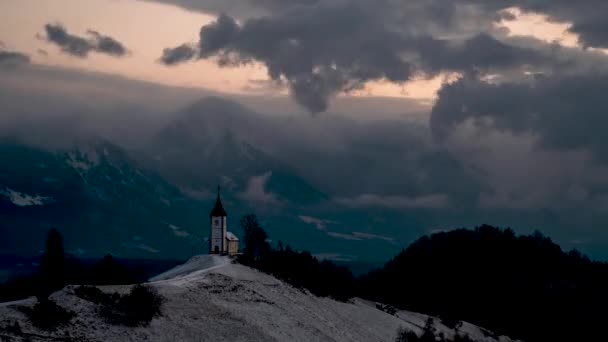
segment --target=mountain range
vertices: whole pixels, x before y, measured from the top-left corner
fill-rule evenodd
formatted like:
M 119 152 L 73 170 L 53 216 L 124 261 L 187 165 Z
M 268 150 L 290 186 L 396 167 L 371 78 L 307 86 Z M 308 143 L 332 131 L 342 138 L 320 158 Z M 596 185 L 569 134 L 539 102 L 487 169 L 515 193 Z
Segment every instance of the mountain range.
M 4 161 L 0 176 L 0 211 L 3 218 L 0 224 L 1 243 L 0 250 L 4 253 L 33 254 L 42 249 L 46 233 L 50 228 L 57 228 L 63 233 L 68 251 L 77 255 L 99 255 L 105 253 L 135 256 L 153 256 L 161 251 L 154 246 L 162 245 L 165 253 L 178 255 L 183 249 L 178 245 L 200 240 L 195 234 L 203 235 L 202 229 L 197 232 L 197 226 L 203 217 L 198 209 L 201 205 L 183 195 L 180 191 L 153 172 L 140 168 L 123 149 L 106 141 L 83 142 L 73 148 L 59 151 L 48 151 L 5 140 L 0 146 L 0 157 Z
M 222 198 L 229 213 L 229 229 L 239 235 L 238 219 L 243 215 L 256 212 L 273 240 L 311 251 L 318 256 L 342 262 L 358 262 L 359 266 L 384 260 L 399 251 L 404 231 L 414 236 L 417 222 L 406 214 L 377 210 L 370 212 L 342 205 L 313 181 L 273 151 L 267 136 L 284 134 L 277 126 L 277 121 L 225 99 L 210 97 L 198 101 L 174 114 L 170 121 L 138 147 L 123 147 L 105 139 L 96 137 L 78 138 L 70 145 L 52 149 L 24 142 L 16 137 L 0 140 L 0 213 L 3 218 L 0 224 L 0 254 L 36 255 L 43 248 L 44 236 L 49 229 L 57 228 L 64 234 L 67 252 L 84 257 L 94 257 L 109 253 L 122 257 L 153 258 L 185 258 L 205 251 L 208 231 L 208 214 L 220 185 Z

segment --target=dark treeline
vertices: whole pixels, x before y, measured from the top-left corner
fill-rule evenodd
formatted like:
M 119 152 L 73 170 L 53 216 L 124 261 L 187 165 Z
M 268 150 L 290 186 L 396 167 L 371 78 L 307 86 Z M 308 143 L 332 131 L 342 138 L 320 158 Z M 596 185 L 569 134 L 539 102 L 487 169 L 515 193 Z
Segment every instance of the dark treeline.
M 135 284 L 145 281 L 148 276 L 142 266 L 131 269 L 115 261 L 111 255 L 107 255 L 100 261 L 91 265 L 84 265 L 75 259 L 69 260 L 64 252 L 61 234 L 56 229 L 52 229 L 48 234 L 45 251 L 41 260 L 40 269 L 31 276 L 19 278 L 0 285 L 0 301 L 14 300 L 34 296 L 38 298 L 33 307 L 18 305 L 17 309 L 24 313 L 35 327 L 45 330 L 54 330 L 58 327 L 70 324 L 77 314 L 56 303 L 50 296 L 53 292 L 61 289 L 68 284 L 110 285 L 125 284 Z M 76 295 L 99 306 L 98 313 L 110 324 L 133 326 L 147 325 L 155 317 L 161 314 L 161 307 L 164 300 L 152 287 L 138 284 L 127 294 L 114 293 L 108 294 L 93 286 L 80 286 L 75 289 Z M 12 330 L 11 334 L 19 336 L 21 332 L 18 323 Z
M 361 277 L 354 277 L 346 267 L 336 265 L 329 261 L 320 261 L 308 252 L 295 250 L 280 243 L 274 248 L 270 245 L 268 236 L 254 215 L 247 215 L 240 221 L 244 232 L 244 250 L 238 262 L 254 267 L 319 296 L 328 296 L 342 301 L 357 296 L 397 307 L 440 317 L 443 322 L 467 321 L 498 333 L 531 342 L 542 341 L 592 341 L 605 340 L 603 328 L 608 322 L 608 264 L 592 261 L 577 251 L 565 252 L 548 238 L 539 233 L 529 236 L 518 236 L 510 229 L 504 230 L 485 225 L 473 230 L 461 229 L 420 238 L 383 266 Z M 40 271 L 32 277 L 16 280 L 0 286 L 0 301 L 13 300 L 35 295 L 42 299 L 65 284 L 135 284 L 147 278 L 149 274 L 124 265 L 109 256 L 95 263 L 84 265 L 64 257 L 59 234 L 53 230 L 49 235 Z M 403 334 L 403 340 L 414 339 Z
M 397 335 L 395 342 L 475 342 L 465 333 L 459 332 L 455 334 L 452 338 L 447 338 L 443 333 L 438 331 L 435 327 L 435 320 L 432 318 L 428 318 L 425 325 L 423 329 L 422 334 L 419 335 L 413 332 L 402 328 L 398 330 Z
M 548 238 L 539 233 L 529 236 L 518 236 L 510 229 L 503 230 L 485 225 L 474 230 L 457 230 L 421 238 L 412 244 L 382 268 L 357 280 L 357 292 L 359 296 L 451 320 L 464 320 L 503 334 L 528 341 L 589 341 L 606 340 L 605 326 L 608 322 L 608 264 L 593 262 L 576 251 L 565 252 Z
M 52 292 L 60 289 L 67 284 L 80 285 L 106 285 L 135 284 L 144 282 L 151 276 L 157 274 L 178 264 L 178 261 L 151 261 L 118 259 L 109 254 L 99 260 L 81 259 L 66 254 L 63 249 L 61 234 L 53 228 L 49 233 L 47 238 L 45 252 L 40 261 L 40 267 L 31 274 L 21 275 L 10 279 L 0 285 L 0 302 L 16 300 L 33 296 L 46 297 Z
M 278 248 L 271 248 L 266 234 L 253 215 L 247 215 L 241 222 L 245 235 L 245 248 L 239 261 L 276 276 L 297 287 L 306 288 L 316 295 L 327 296 L 342 300 L 357 296 L 409 310 L 440 317 L 445 322 L 467 321 L 501 334 L 529 341 L 593 341 L 605 339 L 604 328 L 608 322 L 608 264 L 592 261 L 577 251 L 565 252 L 548 238 L 539 233 L 529 236 L 517 236 L 512 229 L 500 229 L 485 225 L 472 230 L 461 229 L 420 238 L 381 268 L 356 278 L 346 269 L 327 261 L 319 261 L 307 252 L 299 252 L 279 244 Z
M 267 234 L 260 225 L 255 215 L 246 215 L 239 221 L 244 232 L 244 240 L 245 246 L 242 254 L 239 258 L 240 263 L 254 267 L 285 281 L 296 287 L 306 289 L 318 296 L 327 296 L 344 301 L 354 296 L 353 287 L 354 277 L 346 266 L 338 266 L 327 260 L 320 261 L 306 251 L 301 252 L 293 249 L 289 246 L 284 247 L 280 241 L 278 248 L 272 248 L 269 243 Z

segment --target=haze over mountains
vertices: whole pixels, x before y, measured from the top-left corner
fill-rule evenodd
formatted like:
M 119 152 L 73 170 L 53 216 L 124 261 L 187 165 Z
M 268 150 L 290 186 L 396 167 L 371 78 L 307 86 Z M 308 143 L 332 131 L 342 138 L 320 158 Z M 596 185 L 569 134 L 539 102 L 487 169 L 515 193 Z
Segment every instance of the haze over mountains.
M 160 258 L 187 257 L 204 243 L 207 232 L 208 211 L 218 184 L 226 200 L 230 226 L 235 227 L 241 214 L 256 211 L 276 243 L 278 239 L 326 258 L 381 263 L 419 236 L 435 231 L 487 223 L 513 227 L 523 234 L 539 228 L 567 248 L 577 247 L 597 258 L 605 255 L 603 233 L 593 230 L 604 219 L 597 206 L 582 206 L 556 194 L 553 205 L 523 205 L 531 202 L 507 201 L 501 191 L 535 189 L 539 201 L 553 192 L 544 192 L 543 182 L 530 186 L 530 177 L 498 168 L 523 161 L 556 162 L 537 150 L 513 141 L 505 146 L 514 149 L 510 154 L 496 153 L 504 137 L 480 135 L 484 148 L 465 131 L 441 145 L 434 141 L 427 123 L 419 120 L 420 106 L 387 99 L 388 109 L 361 119 L 379 100 L 355 100 L 335 109 L 349 114 L 302 115 L 283 98 L 225 97 L 212 92 L 166 87 L 108 76 L 34 66 L 23 66 L 17 69 L 3 69 L 0 84 L 2 102 L 8 106 L 0 127 L 5 161 L 1 166 L 3 211 L 11 213 L 11 218 L 2 221 L 3 253 L 24 252 L 35 253 L 42 247 L 27 241 L 28 237 L 42 242 L 45 230 L 52 226 L 67 230 L 66 247 L 71 252 L 97 255 L 109 252 L 121 255 Z M 53 199 L 40 205 L 18 206 L 11 199 L 12 194 Z M 570 181 L 558 173 L 552 176 L 557 183 Z M 48 180 L 60 179 L 59 185 Z
M 50 228 L 57 227 L 64 232 L 69 252 L 81 256 L 91 256 L 111 252 L 119 255 L 142 256 L 152 256 L 161 251 L 153 246 L 162 246 L 166 256 L 178 256 L 183 249 L 180 244 L 188 245 L 192 239 L 199 243 L 199 238 L 191 235 L 182 227 L 201 220 L 206 216 L 190 217 L 197 214 L 195 204 L 155 173 L 138 167 L 120 147 L 104 141 L 86 142 L 67 150 L 51 152 L 4 140 L 0 146 L 0 154 L 5 164 L 1 176 L 2 181 L 0 208 L 3 218 L 1 228 L 3 253 L 32 255 L 37 253 L 43 246 L 32 242 L 42 241 Z
M 2 209 L 11 218 L 3 221 L 4 253 L 36 253 L 40 247 L 31 243 L 33 238 L 41 242 L 49 227 L 58 227 L 65 231 L 70 252 L 84 256 L 112 253 L 124 256 L 163 258 L 182 258 L 204 250 L 210 204 L 215 195 L 215 185 L 221 185 L 234 227 L 242 214 L 255 211 L 265 217 L 269 232 L 288 243 L 295 243 L 325 256 L 348 260 L 358 258 L 357 249 L 367 245 L 371 251 L 379 244 L 387 244 L 397 251 L 394 238 L 367 232 L 351 232 L 338 218 L 343 217 L 345 222 L 363 217 L 350 208 L 336 202 L 302 178 L 294 168 L 253 145 L 256 141 L 247 136 L 246 120 L 254 121 L 256 114 L 235 103 L 217 98 L 209 98 L 200 101 L 177 114 L 177 119 L 156 133 L 148 143 L 130 152 L 106 140 L 95 138 L 75 140 L 73 146 L 47 150 L 17 138 L 4 140 L 0 152 L 7 163 L 2 174 Z M 333 219 L 319 219 L 316 214 L 332 215 Z M 339 240 L 349 243 L 340 246 Z

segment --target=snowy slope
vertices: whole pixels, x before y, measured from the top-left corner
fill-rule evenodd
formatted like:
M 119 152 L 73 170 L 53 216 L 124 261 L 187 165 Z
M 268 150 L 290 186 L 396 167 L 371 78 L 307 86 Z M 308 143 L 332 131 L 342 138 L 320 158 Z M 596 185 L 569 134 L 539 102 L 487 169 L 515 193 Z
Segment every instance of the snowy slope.
M 170 270 L 154 277 L 150 279 L 150 282 L 158 285 L 164 282 L 170 284 L 175 284 L 186 279 L 199 279 L 203 274 L 232 263 L 230 259 L 222 256 L 214 255 L 200 255 L 192 258 L 189 261 Z
M 320 298 L 292 287 L 273 277 L 244 266 L 232 263 L 229 258 L 214 256 L 196 256 L 187 263 L 154 278 L 150 283 L 167 299 L 163 308 L 163 316 L 153 320 L 149 327 L 131 328 L 108 325 L 98 317 L 92 304 L 73 295 L 73 287 L 69 286 L 52 296 L 59 304 L 76 312 L 78 316 L 71 325 L 51 333 L 38 331 L 32 327 L 14 305 L 0 306 L 0 322 L 19 321 L 24 332 L 38 336 L 59 337 L 70 336 L 76 340 L 97 341 L 332 341 L 393 341 L 399 327 L 420 332 L 428 316 L 402 311 L 393 316 L 375 308 L 375 304 L 359 299 L 344 304 L 327 298 Z M 478 341 L 498 341 L 490 337 L 485 337 L 479 328 L 466 324 L 462 328 Z M 108 291 L 128 291 L 127 285 L 102 288 Z M 448 336 L 453 332 L 438 323 L 437 328 Z M 32 301 L 25 301 L 19 305 L 32 305 Z M 505 337 L 499 341 L 511 341 Z

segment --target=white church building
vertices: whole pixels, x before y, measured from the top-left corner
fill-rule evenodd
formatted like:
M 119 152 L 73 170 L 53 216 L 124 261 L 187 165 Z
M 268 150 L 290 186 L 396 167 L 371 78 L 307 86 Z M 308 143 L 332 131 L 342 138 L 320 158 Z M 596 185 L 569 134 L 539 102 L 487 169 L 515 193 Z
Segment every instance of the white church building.
M 239 250 L 239 239 L 232 233 L 227 230 L 227 214 L 222 204 L 220 196 L 220 190 L 218 186 L 218 192 L 215 204 L 210 214 L 210 219 L 211 229 L 209 242 L 210 244 L 210 254 L 225 254 L 233 256 L 238 254 Z

